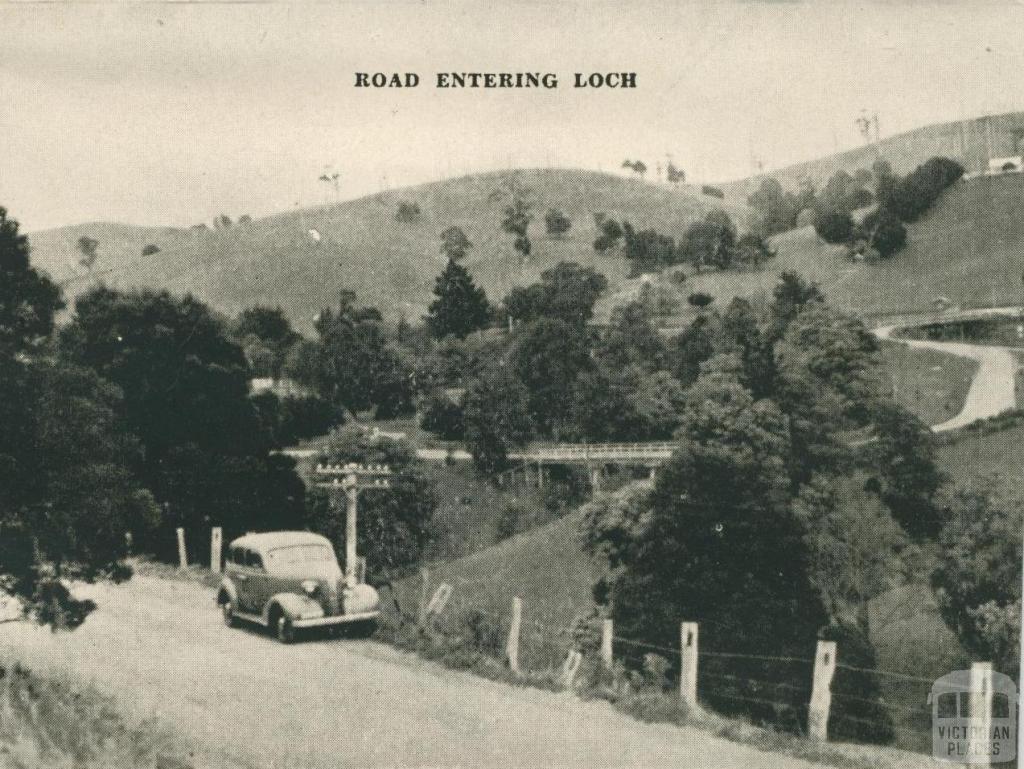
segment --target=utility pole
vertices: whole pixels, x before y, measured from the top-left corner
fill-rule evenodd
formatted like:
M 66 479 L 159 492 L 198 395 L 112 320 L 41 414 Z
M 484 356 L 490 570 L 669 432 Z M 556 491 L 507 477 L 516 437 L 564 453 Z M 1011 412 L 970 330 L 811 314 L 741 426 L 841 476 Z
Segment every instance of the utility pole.
M 371 488 L 390 488 L 390 477 L 394 472 L 386 465 L 364 465 L 353 463 L 342 465 L 320 464 L 315 468 L 316 486 L 333 491 L 343 490 L 347 497 L 346 511 L 345 560 L 345 570 L 346 578 L 353 582 L 357 573 L 357 511 L 359 491 Z

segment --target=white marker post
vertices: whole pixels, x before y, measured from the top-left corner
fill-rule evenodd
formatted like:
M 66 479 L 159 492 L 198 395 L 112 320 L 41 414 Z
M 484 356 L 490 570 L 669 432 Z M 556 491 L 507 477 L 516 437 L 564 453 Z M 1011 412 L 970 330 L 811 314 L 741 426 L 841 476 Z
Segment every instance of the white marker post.
M 836 667 L 837 644 L 833 641 L 826 641 L 818 640 L 814 667 L 808 719 L 808 735 L 811 740 L 823 742 L 827 741 L 829 716 L 832 696 L 830 688 Z
M 179 560 L 179 568 L 184 569 L 188 566 L 185 542 L 185 536 L 184 529 L 180 527 L 176 529 Z
M 210 568 L 213 573 L 221 573 L 222 539 L 222 527 L 212 527 L 211 533 Z

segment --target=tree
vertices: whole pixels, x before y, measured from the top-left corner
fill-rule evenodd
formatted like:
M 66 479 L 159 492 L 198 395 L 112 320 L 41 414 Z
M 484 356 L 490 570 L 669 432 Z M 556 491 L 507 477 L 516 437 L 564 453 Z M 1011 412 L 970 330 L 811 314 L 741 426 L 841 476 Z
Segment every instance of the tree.
M 762 180 L 758 188 L 748 196 L 748 204 L 756 211 L 757 219 L 753 228 L 758 235 L 766 237 L 791 229 L 795 223 L 795 217 L 799 210 L 794 210 L 795 206 L 788 200 L 781 184 L 775 178 L 767 177 Z
M 155 244 L 148 244 L 142 248 L 141 255 L 144 256 L 149 256 L 154 255 L 160 251 L 160 247 Z
M 322 310 L 315 325 L 318 335 L 315 347 L 302 349 L 293 362 L 297 365 L 292 370 L 300 383 L 314 388 L 322 397 L 354 414 L 376 406 L 378 416 L 413 412 L 411 373 L 387 338 L 379 311 L 374 308 L 356 307 L 354 292 L 341 292 L 337 310 Z
M 484 290 L 476 286 L 467 268 L 450 259 L 436 281 L 434 291 L 435 299 L 429 307 L 426 321 L 433 337 L 440 339 L 450 335 L 462 339 L 472 332 L 484 328 L 487 324 L 492 313 Z
M 19 598 L 26 614 L 49 626 L 72 628 L 80 624 L 96 605 L 71 594 L 70 582 L 128 578 L 125 532 L 144 532 L 152 525 L 155 508 L 151 496 L 140 487 L 130 472 L 138 459 L 138 448 L 119 417 L 120 393 L 90 372 L 41 356 L 53 330 L 54 315 L 63 305 L 58 287 L 30 266 L 28 239 L 19 233 L 18 223 L 0 206 L 0 425 L 0 585 L 0 589 Z
M 82 235 L 77 242 L 77 248 L 81 255 L 79 260 L 79 264 L 86 269 L 90 274 L 99 256 L 98 249 L 99 243 L 96 239 Z
M 773 341 L 782 337 L 791 322 L 805 307 L 812 303 L 824 303 L 825 299 L 816 282 L 806 282 L 796 273 L 789 270 L 780 274 L 779 279 L 773 291 L 773 300 L 771 308 L 770 336 Z
M 814 227 L 818 235 L 828 243 L 833 244 L 846 243 L 853 233 L 854 227 L 853 219 L 848 212 L 831 209 L 825 209 L 818 212 L 814 221 Z
M 420 408 L 420 425 L 423 429 L 433 433 L 446 440 L 461 440 L 465 433 L 463 408 L 447 396 L 444 392 L 433 391 L 423 402 Z
M 622 635 L 668 646 L 677 642 L 679 616 L 700 623 L 704 648 L 762 655 L 805 656 L 828 618 L 809 578 L 809 557 L 800 523 L 788 506 L 788 480 L 785 469 L 788 446 L 786 419 L 769 401 L 755 402 L 736 379 L 737 360 L 710 368 L 690 390 L 679 434 L 679 447 L 658 474 L 650 497 L 634 491 L 604 511 L 588 511 L 587 547 L 607 558 L 609 570 L 596 586 L 595 597 L 604 598 Z M 789 674 L 771 663 L 750 660 L 709 658 L 704 664 L 709 673 L 727 676 L 704 696 L 728 713 L 751 708 L 759 716 L 771 716 L 733 696 L 769 699 L 801 705 L 787 689 Z
M 509 316 L 522 323 L 543 318 L 553 318 L 572 324 L 583 325 L 592 317 L 595 304 L 608 285 L 606 278 L 592 268 L 582 266 L 574 262 L 561 262 L 554 267 L 543 272 L 539 283 L 513 289 L 503 302 Z
M 614 220 L 602 218 L 601 222 L 598 225 L 600 232 L 599 236 L 595 239 L 593 246 L 596 251 L 602 253 L 617 246 L 624 233 L 622 226 Z
M 1021 532 L 1024 525 L 1024 510 L 1018 500 L 998 500 L 980 491 L 957 490 L 949 494 L 943 505 L 947 518 L 940 535 L 938 562 L 931 579 L 943 618 L 973 657 L 992 661 L 996 669 L 1011 676 L 1018 675 L 1021 602 Z
M 473 244 L 469 240 L 461 228 L 454 226 L 450 226 L 442 231 L 440 236 L 442 241 L 441 250 L 444 255 L 449 261 L 457 262 L 464 258 Z
M 944 479 L 936 464 L 935 444 L 930 429 L 915 416 L 892 402 L 880 401 L 874 407 L 873 419 L 877 440 L 871 447 L 878 474 L 879 494 L 896 519 L 910 536 L 916 540 L 933 539 L 938 535 L 944 518 L 935 498 Z
M 100 286 L 77 298 L 73 322 L 61 334 L 61 356 L 76 365 L 88 367 L 118 386 L 125 396 L 118 410 L 128 429 L 138 437 L 144 450 L 137 476 L 164 507 L 160 526 L 149 540 L 141 540 L 143 548 L 169 559 L 174 552 L 174 527 L 185 527 L 196 557 L 204 557 L 210 522 L 216 521 L 229 537 L 253 529 L 284 525 L 301 510 L 303 491 L 291 458 L 267 453 L 273 443 L 248 396 L 248 368 L 242 352 L 210 309 L 192 297 L 177 298 L 166 292 L 138 291 L 124 293 Z
M 501 359 L 486 364 L 467 386 L 463 402 L 466 447 L 473 457 L 474 464 L 480 472 L 490 475 L 506 467 L 508 452 L 514 448 L 524 446 L 533 436 L 533 427 L 528 410 L 529 393 L 512 369 Z
M 688 227 L 680 248 L 684 259 L 694 265 L 696 269 L 711 267 L 718 269 L 726 269 L 731 265 L 737 236 L 736 227 L 726 212 L 720 209 L 715 209 L 707 214 L 704 220 L 696 222 Z
M 691 324 L 675 341 L 674 350 L 670 353 L 673 363 L 671 371 L 685 389 L 695 382 L 699 376 L 701 363 L 707 360 L 714 355 L 713 331 L 711 325 L 711 321 L 704 315 L 698 315 Z
M 19 223 L 8 217 L 6 209 L 0 206 L 0 358 L 36 350 L 49 338 L 54 328 L 54 316 L 65 306 L 58 287 L 47 277 L 30 266 L 30 249 L 27 237 L 19 233 Z
M 735 245 L 732 261 L 744 268 L 759 269 L 764 262 L 775 256 L 775 253 L 759 235 L 749 233 L 742 236 Z
M 557 440 L 561 430 L 571 425 L 566 407 L 571 402 L 574 383 L 579 374 L 592 368 L 593 363 L 590 352 L 590 339 L 585 329 L 555 318 L 544 318 L 525 325 L 519 333 L 511 351 L 511 362 L 518 377 L 527 389 L 530 418 L 537 430 L 545 435 L 553 435 Z
M 256 306 L 243 310 L 231 325 L 231 333 L 242 346 L 251 367 L 256 375 L 280 378 L 289 351 L 302 337 L 293 329 L 290 322 L 281 307 Z
M 666 178 L 668 182 L 676 186 L 680 183 L 685 182 L 686 178 L 686 172 L 678 168 L 670 161 L 667 165 L 666 172 Z
M 521 253 L 523 259 L 529 258 L 531 251 L 531 243 L 527 235 L 528 227 L 532 217 L 529 211 L 529 204 L 520 197 L 516 197 L 511 205 L 505 208 L 505 217 L 502 222 L 502 229 L 507 232 L 516 236 L 514 243 L 514 248 Z
M 548 235 L 557 238 L 562 238 L 571 228 L 572 222 L 564 213 L 557 209 L 552 208 L 547 211 L 545 215 L 545 224 Z
M 348 426 L 335 433 L 328 448 L 321 456 L 322 461 L 337 464 L 387 465 L 392 471 L 388 488 L 362 490 L 358 494 L 357 552 L 366 557 L 371 581 L 386 581 L 393 572 L 418 562 L 430 538 L 431 524 L 436 503 L 435 488 L 422 470 L 413 448 L 408 442 L 370 434 L 356 426 Z M 307 527 L 330 538 L 338 553 L 345 550 L 345 511 L 332 509 L 326 493 L 317 489 L 308 495 L 304 517 Z
M 651 323 L 651 312 L 640 302 L 634 301 L 615 308 L 612 313 L 609 323 L 603 332 L 595 352 L 602 365 L 609 370 L 621 370 L 629 366 L 637 366 L 648 373 L 663 368 L 666 358 L 666 346 L 661 336 Z
M 158 510 L 150 493 L 139 486 L 130 469 L 140 461 L 137 443 L 130 437 L 119 415 L 120 395 L 117 389 L 88 370 L 50 362 L 26 363 L 9 359 L 0 363 L 4 429 L 0 447 L 0 588 L 21 599 L 23 611 L 38 622 L 57 628 L 75 628 L 96 608 L 94 602 L 75 598 L 69 587 L 72 581 L 123 580 L 131 576 L 125 536 L 129 532 L 144 538 L 157 522 Z
M 865 218 L 862 226 L 868 237 L 868 246 L 875 249 L 881 257 L 886 258 L 891 256 L 903 248 L 907 240 L 907 230 L 898 217 L 886 208 L 871 213 Z

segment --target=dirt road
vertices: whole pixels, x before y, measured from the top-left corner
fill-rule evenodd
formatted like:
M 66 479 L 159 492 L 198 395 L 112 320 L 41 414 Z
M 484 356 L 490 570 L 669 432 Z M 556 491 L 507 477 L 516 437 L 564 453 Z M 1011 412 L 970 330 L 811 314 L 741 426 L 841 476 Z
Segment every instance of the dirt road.
M 913 348 L 928 349 L 972 359 L 978 362 L 979 367 L 969 389 L 961 412 L 949 420 L 932 427 L 932 431 L 939 432 L 958 429 L 978 420 L 988 418 L 1016 408 L 1015 382 L 1018 363 L 1015 354 L 1008 348 L 964 343 L 906 339 L 891 336 L 904 325 L 875 328 L 874 333 L 880 338 L 893 340 Z
M 571 695 L 507 686 L 443 668 L 370 641 L 314 640 L 287 647 L 257 632 L 224 628 L 209 589 L 192 583 L 137 577 L 126 585 L 88 588 L 101 607 L 80 630 L 62 635 L 20 624 L 0 626 L 0 648 L 35 667 L 93 681 L 102 690 L 116 695 L 124 708 L 142 716 L 157 716 L 194 747 L 197 766 L 204 767 L 548 767 L 729 767 L 795 769 L 812 764 L 713 738 L 707 731 L 640 723 L 601 703 L 586 703 Z

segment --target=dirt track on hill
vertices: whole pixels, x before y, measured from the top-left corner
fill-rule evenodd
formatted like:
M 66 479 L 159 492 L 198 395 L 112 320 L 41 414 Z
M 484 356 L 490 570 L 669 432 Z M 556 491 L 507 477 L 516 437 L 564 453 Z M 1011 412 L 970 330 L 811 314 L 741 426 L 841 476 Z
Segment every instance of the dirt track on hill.
M 894 332 L 915 324 L 901 324 L 877 328 L 873 331 L 880 339 L 889 339 L 913 348 L 928 349 L 972 359 L 978 362 L 979 367 L 972 381 L 961 412 L 948 420 L 931 428 L 936 433 L 964 427 L 976 421 L 992 417 L 1016 408 L 1016 397 L 1015 382 L 1018 363 L 1013 350 L 1005 347 L 954 342 L 909 339 L 892 336 Z M 943 322 L 956 322 L 956 315 L 947 317 Z M 1003 313 L 1011 308 L 997 308 Z M 1014 312 L 1020 308 L 1012 308 Z
M 196 767 L 331 767 L 669 767 L 798 769 L 812 764 L 714 738 L 706 730 L 640 723 L 599 702 L 584 702 L 571 695 L 503 685 L 443 668 L 370 641 L 312 640 L 287 647 L 258 632 L 223 627 L 210 590 L 194 583 L 137 577 L 125 586 L 94 586 L 85 591 L 99 603 L 100 609 L 77 632 L 56 634 L 23 624 L 0 625 L 0 649 L 39 669 L 93 681 L 101 690 L 115 695 L 124 709 L 139 716 L 156 716 L 194 750 Z

